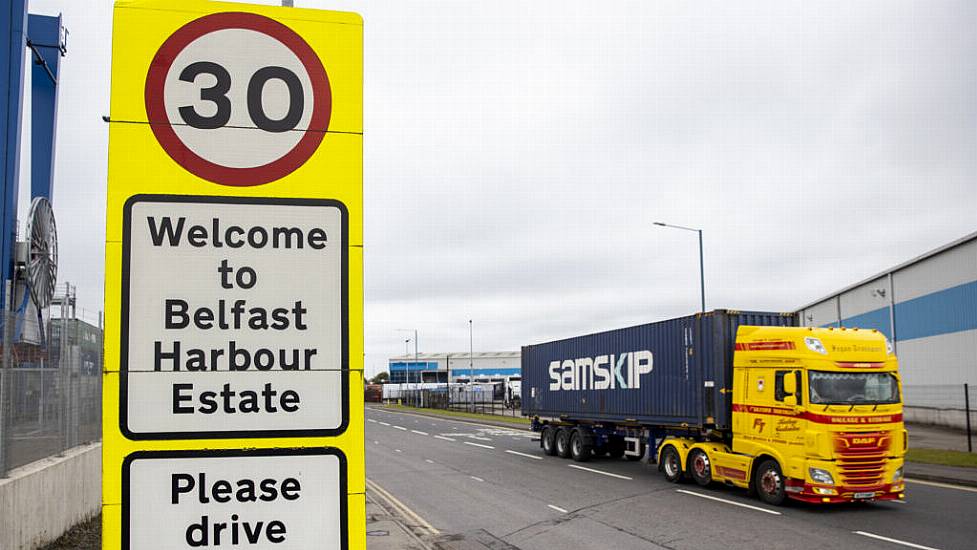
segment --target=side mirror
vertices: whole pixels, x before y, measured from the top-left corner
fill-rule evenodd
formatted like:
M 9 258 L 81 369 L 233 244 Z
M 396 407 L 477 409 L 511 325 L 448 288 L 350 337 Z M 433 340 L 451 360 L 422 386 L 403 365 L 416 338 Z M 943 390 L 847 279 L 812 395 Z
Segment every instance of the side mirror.
M 798 403 L 796 395 L 787 395 L 784 397 L 784 401 L 785 405 L 792 407 L 796 407 Z
M 783 387 L 785 395 L 790 396 L 795 396 L 797 392 L 797 387 L 796 378 L 793 373 L 789 373 L 783 377 Z M 795 405 L 796 403 L 796 397 L 795 400 Z

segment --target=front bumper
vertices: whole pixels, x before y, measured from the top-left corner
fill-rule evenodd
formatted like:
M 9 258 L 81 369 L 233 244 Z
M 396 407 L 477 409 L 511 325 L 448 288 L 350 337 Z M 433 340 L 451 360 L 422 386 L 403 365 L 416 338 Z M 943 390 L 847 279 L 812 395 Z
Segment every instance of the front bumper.
M 785 487 L 787 496 L 795 500 L 812 503 L 840 503 L 864 501 L 877 501 L 900 500 L 904 499 L 905 483 L 901 481 L 869 487 L 851 487 L 810 483 L 802 479 L 790 478 L 786 481 Z

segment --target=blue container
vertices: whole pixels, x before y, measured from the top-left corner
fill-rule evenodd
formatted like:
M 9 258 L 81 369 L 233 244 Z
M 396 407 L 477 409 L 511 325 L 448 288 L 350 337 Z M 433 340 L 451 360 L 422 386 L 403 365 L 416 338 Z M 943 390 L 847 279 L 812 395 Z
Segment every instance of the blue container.
M 797 326 L 795 314 L 718 310 L 707 313 L 522 347 L 522 411 L 524 415 L 589 422 L 635 423 L 645 425 L 729 429 L 731 417 L 732 362 L 736 331 L 739 326 Z

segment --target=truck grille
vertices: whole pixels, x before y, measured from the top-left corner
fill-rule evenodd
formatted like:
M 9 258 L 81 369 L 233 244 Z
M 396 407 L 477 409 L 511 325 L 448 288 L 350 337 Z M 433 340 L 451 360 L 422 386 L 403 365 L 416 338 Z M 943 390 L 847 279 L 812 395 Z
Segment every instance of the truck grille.
M 836 434 L 835 447 L 837 462 L 841 477 L 841 485 L 855 489 L 875 487 L 882 486 L 888 451 L 892 439 L 890 434 L 886 432 L 864 432 L 858 433 L 843 432 Z

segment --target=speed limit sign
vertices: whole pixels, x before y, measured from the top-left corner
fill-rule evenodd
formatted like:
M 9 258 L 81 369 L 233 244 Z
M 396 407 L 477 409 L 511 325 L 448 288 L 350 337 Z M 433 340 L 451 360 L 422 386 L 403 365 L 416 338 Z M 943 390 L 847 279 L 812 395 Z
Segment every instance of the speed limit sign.
M 222 12 L 192 20 L 172 34 L 159 49 L 150 66 L 145 87 L 146 110 L 151 127 L 161 146 L 182 167 L 202 178 L 219 184 L 235 186 L 261 185 L 281 178 L 298 168 L 315 152 L 328 128 L 332 105 L 329 77 L 315 51 L 296 33 L 278 21 L 258 14 L 239 12 Z
M 119 0 L 114 7 L 105 240 L 105 322 L 102 379 L 102 550 L 163 550 L 204 547 L 365 549 L 366 517 L 363 396 L 363 20 L 355 13 L 215 1 Z

